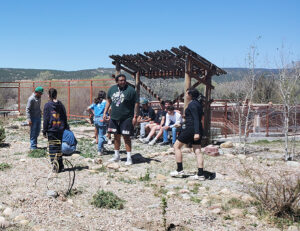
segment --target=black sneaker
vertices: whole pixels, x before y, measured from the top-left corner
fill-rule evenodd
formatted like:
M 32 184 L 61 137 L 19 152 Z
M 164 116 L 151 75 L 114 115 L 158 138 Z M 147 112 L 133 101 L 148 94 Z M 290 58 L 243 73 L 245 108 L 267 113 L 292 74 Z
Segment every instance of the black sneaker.
M 170 143 L 168 142 L 162 142 L 158 144 L 162 145 L 168 145 Z

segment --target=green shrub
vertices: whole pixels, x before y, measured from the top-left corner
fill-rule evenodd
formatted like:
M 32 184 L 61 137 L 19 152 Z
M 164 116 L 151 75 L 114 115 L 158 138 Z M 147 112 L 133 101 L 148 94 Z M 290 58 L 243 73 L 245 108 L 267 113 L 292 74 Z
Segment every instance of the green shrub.
M 123 204 L 125 201 L 116 196 L 113 192 L 106 192 L 103 190 L 101 190 L 97 192 L 93 197 L 91 204 L 99 208 L 115 209 L 119 209 L 119 210 L 124 208 L 124 204 Z
M 29 157 L 34 158 L 39 158 L 46 157 L 46 150 L 42 149 L 33 149 L 35 150 L 31 150 L 28 154 Z
M 11 165 L 7 163 L 0 163 L 0 171 L 3 171 L 7 169 L 11 168 Z
M 139 179 L 139 181 L 150 181 L 151 180 L 150 175 L 150 173 L 148 169 L 145 175 L 146 176 L 141 176 Z

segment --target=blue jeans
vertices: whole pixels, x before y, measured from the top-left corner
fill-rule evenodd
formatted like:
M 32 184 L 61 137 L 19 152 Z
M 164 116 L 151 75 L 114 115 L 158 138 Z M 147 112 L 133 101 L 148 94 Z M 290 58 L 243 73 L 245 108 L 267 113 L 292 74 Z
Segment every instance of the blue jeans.
M 146 136 L 145 132 L 146 134 L 145 130 L 145 126 L 148 124 L 150 123 L 148 122 L 143 122 L 141 123 L 140 124 L 140 135 L 141 137 L 145 137 Z
M 74 146 L 76 145 L 72 146 L 65 142 L 63 142 L 62 145 L 61 149 L 63 154 L 69 155 L 73 154 L 76 150 L 76 146 Z
M 178 130 L 179 132 L 179 128 L 173 127 L 171 128 L 167 129 L 169 130 L 164 130 L 163 133 L 163 142 L 168 142 L 168 131 L 172 131 L 172 143 L 173 145 L 176 141 L 176 134 Z
M 30 149 L 37 149 L 37 139 L 39 135 L 41 128 L 41 118 L 31 118 L 32 124 L 30 128 Z
M 96 117 L 94 121 L 95 126 L 97 130 L 98 136 L 98 151 L 101 152 L 101 150 L 103 147 L 104 141 L 105 143 L 105 136 L 107 127 L 105 122 L 104 124 L 102 117 Z

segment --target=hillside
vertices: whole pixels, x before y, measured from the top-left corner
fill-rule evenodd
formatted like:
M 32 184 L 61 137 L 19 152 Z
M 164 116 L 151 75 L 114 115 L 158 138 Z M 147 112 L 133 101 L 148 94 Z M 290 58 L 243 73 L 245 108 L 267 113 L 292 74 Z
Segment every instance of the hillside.
M 0 68 L 0 81 L 4 82 L 4 81 L 27 80 L 25 79 L 36 80 L 61 79 L 87 79 L 103 77 L 109 77 L 114 72 L 114 68 L 102 68 L 73 71 L 50 70 L 44 69 L 27 69 L 5 68 Z M 242 79 L 248 72 L 248 68 L 223 68 L 227 71 L 227 75 L 219 76 L 214 76 L 213 80 L 218 83 L 220 82 L 224 82 Z M 279 72 L 275 69 L 256 69 L 256 71 L 259 75 L 265 73 L 266 76 L 270 75 L 273 73 Z

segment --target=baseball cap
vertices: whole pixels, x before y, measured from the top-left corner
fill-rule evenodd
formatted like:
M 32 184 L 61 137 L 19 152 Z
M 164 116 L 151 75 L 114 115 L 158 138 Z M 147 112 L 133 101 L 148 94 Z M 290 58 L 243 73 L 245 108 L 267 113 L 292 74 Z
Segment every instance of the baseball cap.
M 147 104 L 149 102 L 148 99 L 144 98 L 143 97 L 140 101 L 141 104 Z
M 43 87 L 39 86 L 35 88 L 35 92 L 43 93 L 44 90 Z

